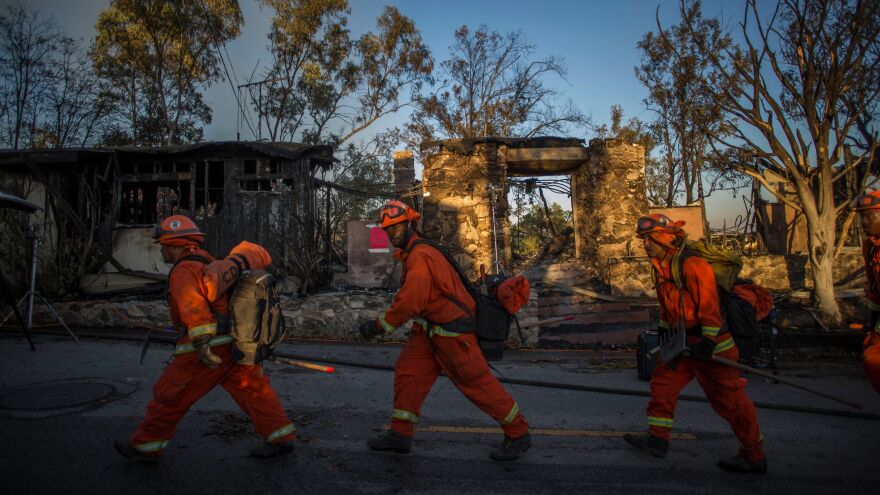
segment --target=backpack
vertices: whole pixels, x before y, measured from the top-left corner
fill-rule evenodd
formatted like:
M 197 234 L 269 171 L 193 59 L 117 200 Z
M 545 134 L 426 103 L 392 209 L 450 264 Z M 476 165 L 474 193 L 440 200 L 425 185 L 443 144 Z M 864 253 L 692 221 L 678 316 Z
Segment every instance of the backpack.
M 726 291 L 730 292 L 740 273 L 743 265 L 742 258 L 724 247 L 708 245 L 703 238 L 695 242 L 685 239 L 682 247 L 672 261 L 672 269 L 675 285 L 680 288 L 683 284 L 683 264 L 685 259 L 692 256 L 699 256 L 709 263 L 715 275 L 716 283 Z
M 496 296 L 495 289 L 508 278 L 498 275 L 487 277 L 482 284 L 477 285 L 470 282 L 459 265 L 444 247 L 433 241 L 423 238 L 419 238 L 412 243 L 411 249 L 420 244 L 426 244 L 439 251 L 456 271 L 463 285 L 475 302 L 476 308 L 475 323 L 476 333 L 481 351 L 487 361 L 499 361 L 503 359 L 504 343 L 509 338 L 511 322 L 515 322 L 519 329 L 519 323 L 514 314 L 509 312 Z M 447 295 L 443 296 L 464 309 L 464 305 Z
M 755 338 L 758 334 L 758 326 L 757 309 L 761 309 L 762 314 L 766 315 L 770 310 L 764 311 L 764 307 L 769 305 L 772 310 L 772 299 L 767 291 L 750 280 L 737 277 L 742 269 L 742 258 L 724 247 L 707 245 L 704 240 L 692 241 L 685 240 L 683 246 L 672 260 L 672 273 L 676 287 L 684 291 L 684 278 L 683 267 L 685 260 L 693 256 L 697 256 L 707 261 L 715 274 L 720 307 L 724 323 L 735 339 L 743 341 Z M 740 294 L 750 294 L 754 297 L 743 298 Z
M 229 325 L 218 325 L 218 333 L 231 335 L 235 340 L 233 359 L 240 364 L 250 365 L 257 364 L 271 357 L 276 347 L 286 335 L 286 330 L 280 300 L 275 289 L 275 278 L 265 270 L 250 270 L 246 260 L 239 256 L 235 263 L 243 263 L 238 279 L 226 291 L 229 308 Z M 212 262 L 202 256 L 193 254 L 182 257 L 179 261 L 192 260 L 208 265 Z
M 229 299 L 231 323 L 231 334 L 236 340 L 234 357 L 239 364 L 257 364 L 273 355 L 274 350 L 286 335 L 286 330 L 279 297 L 276 291 L 274 277 L 265 270 L 243 271 L 236 283 Z

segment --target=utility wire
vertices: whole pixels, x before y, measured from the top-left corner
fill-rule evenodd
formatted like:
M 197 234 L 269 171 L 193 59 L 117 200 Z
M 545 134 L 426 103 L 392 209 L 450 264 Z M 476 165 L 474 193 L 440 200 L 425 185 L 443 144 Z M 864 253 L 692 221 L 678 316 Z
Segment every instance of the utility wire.
M 237 79 L 233 82 L 233 78 L 231 77 L 224 58 L 223 53 L 220 49 L 221 47 L 220 38 L 216 28 L 208 17 L 208 24 L 211 29 L 211 33 L 214 40 L 214 44 L 221 62 L 228 81 L 238 106 L 239 113 L 243 118 L 255 139 L 257 139 L 257 135 L 251 123 L 243 109 L 235 86 Z M 200 0 L 205 12 L 206 16 L 208 16 L 209 8 L 205 0 Z M 225 41 L 222 45 L 224 52 L 226 49 Z M 232 61 L 230 57 L 229 65 L 232 66 Z M 235 72 L 233 65 L 233 73 Z M 227 55 L 228 58 L 228 50 Z

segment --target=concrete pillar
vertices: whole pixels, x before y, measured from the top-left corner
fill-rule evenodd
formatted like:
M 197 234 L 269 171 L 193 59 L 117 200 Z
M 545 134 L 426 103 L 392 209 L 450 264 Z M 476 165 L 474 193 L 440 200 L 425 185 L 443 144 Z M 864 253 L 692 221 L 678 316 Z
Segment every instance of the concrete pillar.
M 413 151 L 395 151 L 393 154 L 393 168 L 394 190 L 398 195 L 401 200 L 409 204 L 413 204 L 412 189 L 415 182 L 414 161 Z
M 639 145 L 611 139 L 593 139 L 589 147 L 590 160 L 572 174 L 572 203 L 577 257 L 598 268 L 603 277 L 616 293 L 627 293 L 623 277 L 613 266 L 633 255 L 644 256 L 641 242 L 633 235 L 637 219 L 649 212 L 646 193 L 644 148 Z
M 481 263 L 488 272 L 493 272 L 493 225 L 490 207 L 490 191 L 495 190 L 495 230 L 497 237 L 498 257 L 505 267 L 509 266 L 511 254 L 506 181 L 507 169 L 503 149 L 499 150 L 497 143 L 478 143 L 465 152 L 458 150 L 452 151 L 441 145 L 435 153 L 425 155 L 423 162 L 422 185 L 424 196 L 422 229 L 425 236 L 446 245 L 472 280 L 477 277 Z

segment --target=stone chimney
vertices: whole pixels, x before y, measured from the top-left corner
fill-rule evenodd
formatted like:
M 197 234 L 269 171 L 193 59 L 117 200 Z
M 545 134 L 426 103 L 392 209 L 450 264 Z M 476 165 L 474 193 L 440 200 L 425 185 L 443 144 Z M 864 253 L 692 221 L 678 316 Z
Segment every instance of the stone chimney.
M 644 148 L 639 145 L 612 139 L 592 139 L 589 144 L 590 161 L 571 175 L 573 217 L 577 257 L 600 270 L 600 274 L 611 287 L 614 294 L 627 295 L 638 291 L 626 284 L 634 269 L 644 270 L 641 266 L 634 268 L 626 261 L 634 255 L 644 256 L 641 241 L 635 237 L 635 226 L 637 219 L 649 212 L 646 191 Z
M 415 182 L 414 161 L 413 151 L 395 151 L 393 155 L 393 168 L 394 190 L 400 199 L 409 204 L 413 204 L 413 200 L 411 192 Z

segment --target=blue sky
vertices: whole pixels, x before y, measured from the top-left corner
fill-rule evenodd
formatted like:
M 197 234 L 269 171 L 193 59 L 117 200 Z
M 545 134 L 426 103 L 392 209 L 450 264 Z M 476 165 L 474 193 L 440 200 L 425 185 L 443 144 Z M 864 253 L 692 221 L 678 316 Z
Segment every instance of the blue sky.
M 483 24 L 501 33 L 522 29 L 537 48 L 536 56 L 556 55 L 564 58 L 569 69 L 566 80 L 549 81 L 551 85 L 573 99 L 582 111 L 592 115 L 596 124 L 607 123 L 611 105 L 622 104 L 626 119 L 633 116 L 652 121 L 654 116 L 642 104 L 647 92 L 634 75 L 634 66 L 640 62 L 636 45 L 646 32 L 656 29 L 655 15 L 659 5 L 659 17 L 664 27 L 677 22 L 678 0 L 544 1 L 424 0 L 399 0 L 392 2 L 372 0 L 351 0 L 350 28 L 355 36 L 374 28 L 375 20 L 385 4 L 394 3 L 401 12 L 414 20 L 438 63 L 447 57 L 455 28 L 465 24 L 474 27 Z M 260 9 L 257 0 L 239 0 L 245 17 L 242 35 L 226 46 L 239 83 L 243 83 L 254 69 L 264 67 L 269 60 L 266 48 L 271 9 Z M 55 18 L 69 35 L 91 41 L 98 14 L 109 5 L 109 0 L 25 0 L 25 4 Z M 229 83 L 222 80 L 207 90 L 206 100 L 213 110 L 213 122 L 206 127 L 205 137 L 210 140 L 234 140 L 236 135 L 236 104 Z M 717 228 L 726 217 L 728 224 L 743 210 L 741 198 L 734 198 L 728 191 L 717 193 L 707 201 L 709 222 Z M 722 16 L 728 26 L 742 14 L 742 1 L 704 0 L 703 11 L 706 16 Z M 405 109 L 400 113 L 377 122 L 371 131 L 376 132 L 408 120 L 409 111 Z M 567 209 L 571 205 L 565 197 L 554 198 Z M 247 128 L 241 130 L 241 139 L 253 139 Z M 590 138 L 589 134 L 575 137 Z

